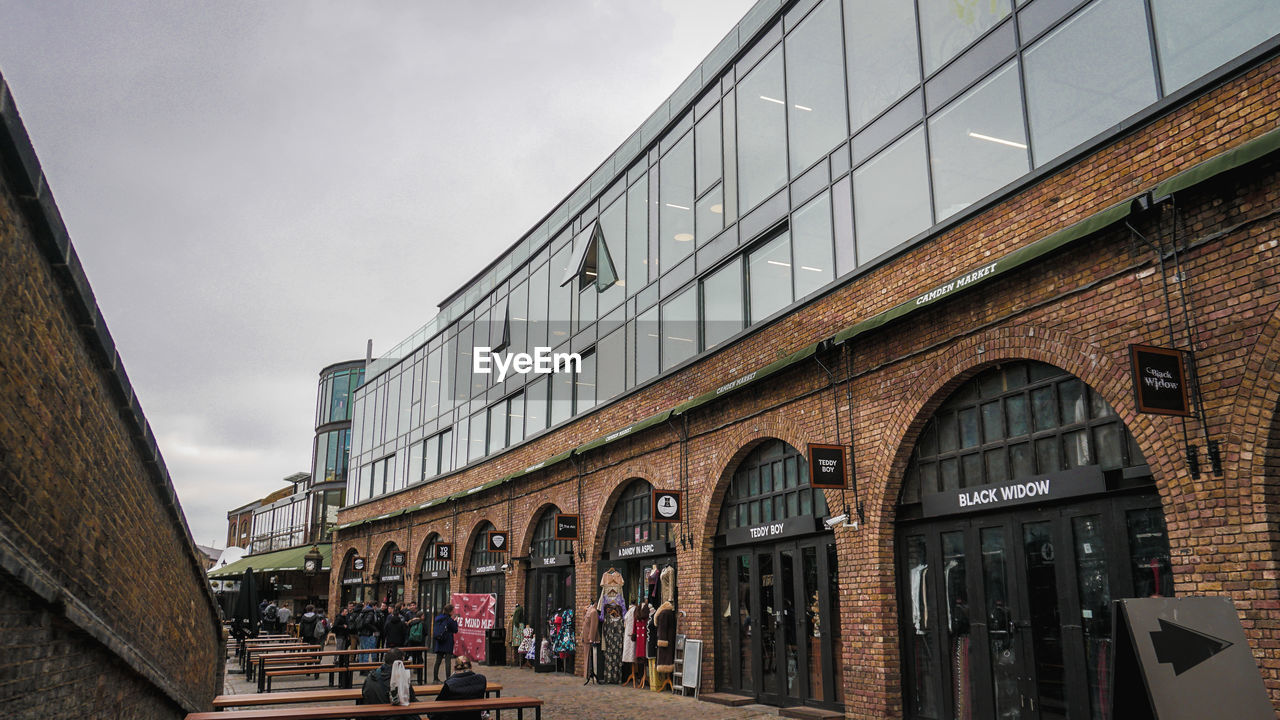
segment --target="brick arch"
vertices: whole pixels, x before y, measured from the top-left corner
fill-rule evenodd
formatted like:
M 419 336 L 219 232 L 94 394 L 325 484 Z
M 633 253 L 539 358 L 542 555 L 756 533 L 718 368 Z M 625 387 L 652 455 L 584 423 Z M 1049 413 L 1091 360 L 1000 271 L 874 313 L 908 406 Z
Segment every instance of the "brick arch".
M 473 545 L 481 527 L 487 523 L 497 529 L 497 525 L 486 515 L 478 518 L 467 532 L 460 555 L 459 550 L 455 545 L 455 554 L 459 556 L 459 563 L 457 567 L 459 577 L 464 579 L 470 566 Z
M 436 537 L 443 541 L 445 540 L 445 535 L 438 530 L 429 528 L 425 530 L 425 534 L 412 551 L 411 558 L 408 562 L 413 571 L 416 576 L 421 570 L 422 561 L 428 542 L 432 537 Z
M 403 549 L 397 539 L 391 538 L 383 542 L 378 551 L 367 563 L 371 560 L 371 564 L 367 565 L 367 569 L 373 571 L 382 567 L 384 557 L 387 557 L 388 552 L 392 547 L 399 551 Z
M 743 459 L 762 442 L 774 439 L 779 440 L 802 452 L 808 441 L 820 441 L 811 434 L 806 435 L 797 424 L 778 410 L 762 417 L 738 423 L 727 433 L 716 439 L 710 458 L 706 464 L 715 480 L 707 484 L 712 489 L 697 506 L 690 508 L 692 518 L 698 519 L 693 525 L 698 531 L 693 543 L 701 558 L 712 550 L 712 538 L 716 533 L 721 508 L 734 472 Z
M 561 513 L 565 512 L 564 508 L 558 503 L 551 499 L 541 502 L 522 525 L 518 539 L 513 534 L 514 546 L 517 550 L 513 550 L 513 556 L 527 554 L 534 530 L 545 512 L 553 508 Z
M 634 478 L 644 479 L 652 485 L 659 474 L 656 465 L 647 459 L 635 459 L 609 471 L 605 477 L 604 486 L 610 488 L 601 505 L 591 513 L 593 525 L 585 529 L 590 539 L 590 546 L 588 560 L 594 564 L 604 550 L 604 533 L 613 510 L 622 493 Z M 587 514 L 584 509 L 579 509 L 584 520 Z
M 1268 522 L 1273 545 L 1280 540 L 1280 481 L 1275 480 L 1280 474 L 1280 310 L 1268 319 L 1241 372 L 1242 381 L 1231 403 L 1223 403 L 1224 413 L 1231 408 L 1244 408 L 1244 412 L 1236 412 L 1222 447 L 1224 481 L 1240 483 L 1248 504 L 1244 505 L 1263 515 L 1254 517 L 1255 522 Z M 1251 448 L 1253 452 L 1246 454 L 1245 448 Z
M 892 526 L 908 460 L 919 434 L 941 404 L 966 381 L 996 363 L 1020 360 L 1040 361 L 1062 369 L 1089 385 L 1116 411 L 1150 463 L 1158 492 L 1166 506 L 1169 500 L 1168 478 L 1175 474 L 1170 457 L 1178 457 L 1180 452 L 1161 437 L 1160 425 L 1139 417 L 1132 397 L 1131 384 L 1126 366 L 1095 346 L 1064 331 L 1032 325 L 1021 325 L 998 328 L 963 339 L 918 366 L 924 371 L 911 378 L 910 386 L 900 393 L 901 404 L 888 423 L 879 431 L 884 443 L 869 452 L 862 452 L 859 461 L 859 475 L 864 481 L 868 525 L 879 531 Z M 882 552 L 892 553 L 890 545 L 881 542 Z

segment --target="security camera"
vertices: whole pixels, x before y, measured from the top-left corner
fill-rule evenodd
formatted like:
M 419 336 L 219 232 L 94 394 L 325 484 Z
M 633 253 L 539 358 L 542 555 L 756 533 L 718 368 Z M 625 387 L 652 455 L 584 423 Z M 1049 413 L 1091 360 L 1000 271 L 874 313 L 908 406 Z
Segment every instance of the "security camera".
M 501 565 L 501 569 L 504 573 L 505 572 L 509 571 L 510 567 L 509 563 L 504 563 Z
M 828 529 L 834 529 L 840 526 L 848 519 L 848 515 L 843 513 L 838 515 L 829 517 L 823 521 Z

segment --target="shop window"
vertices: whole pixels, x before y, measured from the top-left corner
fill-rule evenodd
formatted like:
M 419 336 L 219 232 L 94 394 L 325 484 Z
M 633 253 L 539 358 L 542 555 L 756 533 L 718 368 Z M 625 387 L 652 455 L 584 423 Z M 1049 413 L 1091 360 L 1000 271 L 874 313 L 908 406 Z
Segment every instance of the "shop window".
M 655 523 L 651 521 L 652 499 L 653 485 L 642 479 L 636 479 L 630 484 L 619 498 L 611 515 L 606 532 L 606 548 L 621 547 L 653 540 L 671 540 L 672 531 L 670 523 Z
M 1141 0 L 1098 0 L 1082 10 L 1028 49 L 1024 54 L 1028 111 L 1035 164 L 1039 166 L 1108 128 L 1156 100 L 1155 80 L 1145 14 Z
M 791 176 L 799 175 L 848 136 L 839 0 L 826 0 L 794 29 L 785 40 L 788 136 Z
M 1174 91 L 1280 32 L 1280 5 L 1271 0 L 1152 0 L 1151 5 L 1165 93 Z
M 490 552 L 487 547 L 488 539 L 488 533 L 497 529 L 492 523 L 485 521 L 478 529 L 473 542 L 470 563 L 470 569 L 482 566 L 493 565 L 500 565 L 506 562 L 506 553 L 496 552 Z
M 561 512 L 559 508 L 552 506 L 544 511 L 535 527 L 529 549 L 531 557 L 549 557 L 557 555 L 568 554 L 572 553 L 572 542 L 565 540 L 555 540 L 556 525 L 555 520 L 556 515 Z
M 735 471 L 725 498 L 720 518 L 719 534 L 737 528 L 778 521 L 801 515 L 812 515 L 820 518 L 829 515 L 824 493 L 809 486 L 807 460 L 801 452 L 779 440 L 768 440 L 750 452 L 743 460 Z

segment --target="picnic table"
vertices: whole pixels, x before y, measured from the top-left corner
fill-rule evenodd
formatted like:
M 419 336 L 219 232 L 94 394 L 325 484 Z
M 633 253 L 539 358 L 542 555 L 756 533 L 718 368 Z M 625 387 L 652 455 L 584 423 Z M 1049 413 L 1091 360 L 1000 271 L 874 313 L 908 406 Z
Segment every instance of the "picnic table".
M 263 694 L 244 694 L 220 695 L 214 698 L 212 703 L 215 710 L 222 710 L 227 708 L 344 701 L 361 699 L 362 693 L 361 689 L 340 689 L 336 690 L 310 690 Z M 414 691 L 420 697 L 428 697 L 438 695 L 442 687 L 441 683 L 429 685 L 414 685 Z M 486 688 L 486 696 L 500 697 L 503 687 L 500 683 L 490 682 Z
M 294 708 L 288 707 L 262 707 L 244 710 L 199 712 L 187 714 L 186 720 L 341 720 L 347 718 L 362 718 L 429 714 L 488 710 L 498 714 L 503 710 L 517 710 L 517 719 L 522 720 L 525 707 L 535 710 L 535 720 L 540 720 L 543 700 L 532 697 L 496 697 L 471 700 L 454 700 L 417 702 L 406 705 L 377 704 L 373 705 L 350 705 Z
M 330 683 L 332 684 L 334 672 L 341 673 L 340 686 L 344 688 L 351 688 L 351 673 L 354 668 L 349 668 L 351 655 L 378 655 L 388 652 L 392 648 L 381 648 L 332 650 L 322 649 L 312 645 L 305 649 L 288 652 L 259 654 L 257 658 L 257 668 L 258 692 L 267 692 L 267 678 L 264 672 L 267 661 L 286 660 L 316 660 L 317 673 L 302 673 L 311 674 L 330 673 Z M 424 662 L 418 667 L 420 683 L 425 683 L 425 654 L 430 652 L 430 648 L 419 646 L 399 648 L 406 653 L 419 652 L 424 653 Z M 319 660 L 327 655 L 335 656 L 335 666 L 331 667 L 319 664 Z M 251 671 L 248 679 L 253 679 L 254 675 Z

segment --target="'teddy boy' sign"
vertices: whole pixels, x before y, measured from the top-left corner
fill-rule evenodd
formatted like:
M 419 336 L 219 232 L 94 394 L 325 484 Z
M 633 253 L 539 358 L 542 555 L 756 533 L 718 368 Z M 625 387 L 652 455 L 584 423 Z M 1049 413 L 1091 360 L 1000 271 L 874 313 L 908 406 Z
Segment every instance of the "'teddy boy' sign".
M 1185 416 L 1191 416 L 1183 352 L 1178 350 L 1142 345 L 1130 345 L 1131 366 L 1136 404 L 1139 411 L 1145 413 Z

